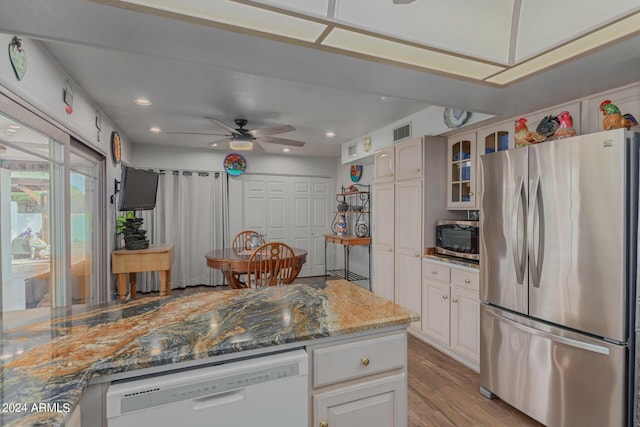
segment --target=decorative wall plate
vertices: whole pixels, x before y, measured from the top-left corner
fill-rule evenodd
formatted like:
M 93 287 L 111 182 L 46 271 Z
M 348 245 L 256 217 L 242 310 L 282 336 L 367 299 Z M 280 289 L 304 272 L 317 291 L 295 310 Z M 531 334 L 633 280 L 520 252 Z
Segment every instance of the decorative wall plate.
M 233 176 L 237 176 L 242 175 L 245 171 L 247 167 L 247 163 L 245 158 L 241 155 L 237 153 L 231 153 L 226 156 L 223 163 L 225 170 L 229 175 Z
M 368 227 L 365 223 L 361 222 L 356 224 L 355 232 L 356 236 L 362 238 L 362 237 L 366 237 L 368 234 Z
M 9 58 L 13 69 L 17 79 L 20 80 L 24 77 L 27 69 L 27 60 L 26 53 L 21 45 L 21 39 L 16 36 L 15 35 L 9 45 Z
M 468 121 L 471 115 L 471 112 L 463 110 L 459 110 L 450 108 L 445 108 L 443 116 L 445 124 L 450 128 L 457 128 L 461 126 Z
M 118 132 L 117 131 L 113 131 L 111 135 L 111 150 L 113 161 L 113 162 L 117 164 L 120 163 L 121 159 L 121 140 Z
M 370 137 L 368 136 L 364 138 L 363 143 L 363 147 L 365 152 L 368 152 L 371 148 L 371 146 L 372 142 Z
M 360 179 L 362 175 L 363 166 L 361 165 L 351 165 L 350 168 L 350 175 L 352 182 L 358 182 Z

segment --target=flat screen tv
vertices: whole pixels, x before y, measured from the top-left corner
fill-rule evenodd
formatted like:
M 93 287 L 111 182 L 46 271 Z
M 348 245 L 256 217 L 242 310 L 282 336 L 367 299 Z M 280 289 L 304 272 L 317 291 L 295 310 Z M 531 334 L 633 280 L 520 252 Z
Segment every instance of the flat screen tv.
M 120 187 L 120 200 L 119 211 L 126 211 L 150 210 L 155 208 L 156 203 L 159 174 L 152 171 L 139 169 L 123 166 Z

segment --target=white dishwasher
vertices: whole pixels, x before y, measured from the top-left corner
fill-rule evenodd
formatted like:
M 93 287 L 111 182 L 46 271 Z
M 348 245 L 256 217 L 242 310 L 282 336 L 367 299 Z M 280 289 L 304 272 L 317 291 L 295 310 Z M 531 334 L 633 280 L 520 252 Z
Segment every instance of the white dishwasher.
M 208 426 L 243 427 L 257 425 L 270 425 L 282 427 L 300 427 L 308 424 L 308 359 L 305 350 L 293 351 L 176 372 L 112 383 L 107 391 L 107 422 L 109 427 L 170 426 L 199 427 Z

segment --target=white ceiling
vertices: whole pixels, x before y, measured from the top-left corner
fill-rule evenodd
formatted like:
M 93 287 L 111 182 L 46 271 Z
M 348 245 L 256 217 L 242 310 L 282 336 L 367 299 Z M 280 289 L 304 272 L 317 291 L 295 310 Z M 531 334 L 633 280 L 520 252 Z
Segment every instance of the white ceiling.
M 103 0 L 4 0 L 0 17 L 0 32 L 41 39 L 49 51 L 116 124 L 134 143 L 205 147 L 216 136 L 153 134 L 147 130 L 154 125 L 166 131 L 226 133 L 202 117 L 215 116 L 232 125 L 235 117 L 247 117 L 249 129 L 286 124 L 294 125 L 296 131 L 276 136 L 306 141 L 304 148 L 292 148 L 292 154 L 339 156 L 340 145 L 432 105 L 458 108 L 500 116 L 509 117 L 640 80 L 640 0 L 621 0 L 613 8 L 609 3 L 595 0 L 532 1 L 512 0 L 418 0 L 408 5 L 393 5 L 391 0 L 278 0 L 265 1 L 181 0 L 131 1 Z M 154 104 L 144 109 L 131 102 L 137 97 L 147 97 Z M 280 152 L 281 147 L 264 143 L 266 152 Z M 324 134 L 333 130 L 338 136 L 329 140 Z

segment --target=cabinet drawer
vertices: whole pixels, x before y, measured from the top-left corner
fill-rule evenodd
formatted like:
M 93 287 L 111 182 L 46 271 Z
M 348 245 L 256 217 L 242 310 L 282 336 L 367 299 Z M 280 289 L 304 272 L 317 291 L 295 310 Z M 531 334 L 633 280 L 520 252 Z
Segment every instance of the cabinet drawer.
M 466 288 L 472 291 L 479 292 L 479 272 L 474 272 L 463 270 L 453 269 L 451 272 L 451 283 L 454 285 Z
M 451 279 L 451 268 L 447 266 L 443 265 L 425 262 L 424 265 L 424 270 L 423 274 L 425 278 L 437 280 L 444 282 L 449 283 Z
M 319 387 L 351 379 L 391 370 L 403 368 L 406 363 L 406 351 L 407 345 L 405 332 L 391 335 L 320 348 L 312 349 L 314 376 L 314 387 Z

